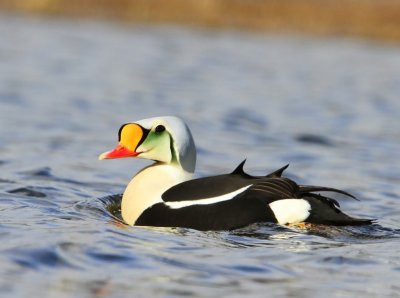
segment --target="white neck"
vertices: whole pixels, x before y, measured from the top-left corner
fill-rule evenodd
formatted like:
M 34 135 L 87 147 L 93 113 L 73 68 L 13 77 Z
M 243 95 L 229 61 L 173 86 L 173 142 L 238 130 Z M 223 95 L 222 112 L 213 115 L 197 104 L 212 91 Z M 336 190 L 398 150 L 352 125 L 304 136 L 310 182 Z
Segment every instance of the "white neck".
M 155 163 L 145 168 L 135 175 L 128 185 L 124 192 L 121 205 L 121 209 L 122 217 L 127 224 L 133 225 L 142 213 L 151 206 L 162 201 L 161 195 L 168 189 L 177 184 L 183 182 L 192 178 L 193 173 L 187 172 L 179 165 L 175 165 L 158 163 Z

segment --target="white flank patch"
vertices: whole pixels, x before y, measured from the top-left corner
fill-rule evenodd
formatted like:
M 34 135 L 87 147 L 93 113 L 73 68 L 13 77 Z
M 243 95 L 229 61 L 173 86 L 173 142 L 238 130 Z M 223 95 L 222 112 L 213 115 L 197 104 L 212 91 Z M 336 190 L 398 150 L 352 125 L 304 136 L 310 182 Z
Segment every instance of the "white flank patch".
M 308 218 L 310 214 L 311 206 L 306 200 L 300 199 L 284 199 L 282 200 L 278 200 L 271 203 L 269 205 L 273 212 L 279 224 L 290 224 L 302 222 Z
M 229 200 L 233 198 L 237 195 L 243 192 L 253 185 L 248 185 L 233 192 L 225 194 L 220 196 L 202 199 L 195 200 L 179 201 L 169 202 L 165 202 L 165 206 L 166 205 L 173 209 L 177 209 L 189 206 L 196 205 L 207 205 Z

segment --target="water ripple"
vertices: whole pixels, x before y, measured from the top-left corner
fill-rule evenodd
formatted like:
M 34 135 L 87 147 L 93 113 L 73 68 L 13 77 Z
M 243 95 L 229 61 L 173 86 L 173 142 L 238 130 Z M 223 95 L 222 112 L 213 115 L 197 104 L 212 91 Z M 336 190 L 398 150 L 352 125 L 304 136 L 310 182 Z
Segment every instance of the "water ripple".
M 29 268 L 30 269 L 39 270 L 42 266 L 49 267 L 66 267 L 71 268 L 73 267 L 70 263 L 68 259 L 63 258 L 54 248 L 50 247 L 44 247 L 46 248 L 24 249 L 13 250 L 11 258 L 20 266 Z

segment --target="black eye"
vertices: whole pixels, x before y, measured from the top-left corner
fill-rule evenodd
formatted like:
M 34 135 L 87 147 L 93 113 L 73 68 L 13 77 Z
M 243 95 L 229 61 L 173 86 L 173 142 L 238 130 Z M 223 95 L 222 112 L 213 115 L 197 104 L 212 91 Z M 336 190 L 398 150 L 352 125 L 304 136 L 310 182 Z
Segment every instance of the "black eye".
M 159 125 L 155 128 L 155 132 L 160 133 L 164 131 L 165 131 L 165 126 L 161 125 Z

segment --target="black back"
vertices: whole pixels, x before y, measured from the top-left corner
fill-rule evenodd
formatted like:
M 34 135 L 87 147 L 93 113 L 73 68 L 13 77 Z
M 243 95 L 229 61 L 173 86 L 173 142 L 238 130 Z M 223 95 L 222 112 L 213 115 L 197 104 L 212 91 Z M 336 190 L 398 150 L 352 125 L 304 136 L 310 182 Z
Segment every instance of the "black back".
M 175 227 L 183 227 L 201 230 L 229 230 L 239 228 L 256 222 L 277 222 L 269 204 L 277 200 L 295 198 L 307 200 L 311 207 L 310 215 L 305 222 L 335 225 L 354 225 L 371 224 L 372 220 L 352 218 L 340 211 L 338 202 L 334 199 L 319 195 L 313 192 L 335 192 L 355 198 L 345 191 L 327 187 L 299 185 L 290 179 L 281 176 L 287 165 L 265 176 L 251 176 L 243 171 L 244 160 L 231 174 L 196 179 L 178 184 L 165 192 L 162 196 L 164 202 L 192 201 L 202 199 L 211 198 L 228 194 L 248 186 L 248 188 L 226 200 L 210 204 L 193 204 L 189 206 L 178 208 L 173 208 L 163 203 L 158 203 L 144 211 L 135 223 L 137 225 Z

